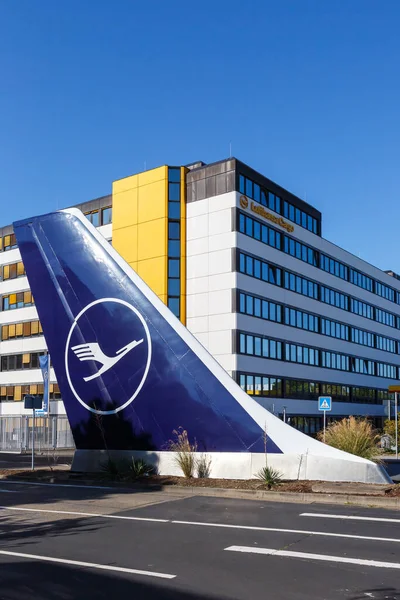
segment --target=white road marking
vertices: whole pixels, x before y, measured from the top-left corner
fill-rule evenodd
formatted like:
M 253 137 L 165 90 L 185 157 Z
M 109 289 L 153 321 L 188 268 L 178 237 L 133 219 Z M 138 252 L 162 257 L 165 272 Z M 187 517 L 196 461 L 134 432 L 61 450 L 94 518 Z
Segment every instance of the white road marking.
M 225 548 L 225 550 L 236 552 L 261 554 L 284 557 L 305 559 L 340 563 L 374 567 L 381 568 L 387 568 L 400 569 L 400 563 L 387 562 L 365 559 L 360 559 L 348 557 L 345 557 L 299 552 L 257 547 L 235 546 Z
M 351 520 L 372 521 L 379 522 L 383 522 L 400 523 L 400 519 L 387 518 L 369 517 L 360 516 L 344 515 L 325 514 L 319 513 L 301 513 L 300 516 L 305 517 L 327 518 L 330 519 Z
M 5 510 L 25 512 L 44 513 L 67 515 L 80 516 L 94 518 L 105 518 L 125 520 L 142 521 L 158 522 L 163 523 L 168 523 L 170 520 L 162 519 L 148 518 L 140 517 L 136 517 L 117 515 L 90 513 L 81 512 L 67 511 L 44 509 L 39 509 L 18 507 L 14 507 L 0 506 L 0 510 Z
M 248 526 L 225 524 L 199 522 L 179 521 L 175 520 L 170 523 L 177 524 L 201 526 L 227 528 L 258 531 L 285 533 L 290 533 L 310 535 L 321 536 L 345 538 L 373 541 L 379 541 L 400 543 L 400 539 L 396 538 L 375 537 L 336 533 L 326 532 L 291 529 L 273 528 L 252 526 Z
M 0 488 L 0 493 L 18 493 L 15 490 L 1 489 Z
M 185 521 L 128 516 L 68 511 L 46 509 L 0 506 L 0 511 L 12 511 L 55 514 L 76 516 L 89 518 L 93 518 L 151 522 L 193 526 L 212 527 L 267 532 L 290 533 L 319 536 L 333 537 L 386 542 L 400 543 L 400 539 L 396 538 L 377 537 L 348 534 L 304 530 L 273 528 L 241 525 L 214 523 Z
M 100 486 L 85 485 L 71 484 L 56 484 L 40 482 L 17 481 L 13 480 L 1 481 L 0 479 L 0 484 L 6 483 L 8 485 L 20 485 L 41 486 L 52 487 L 69 488 L 88 489 L 111 490 L 117 491 L 121 492 L 121 488 Z
M 45 556 L 5 551 L 0 551 L 0 555 L 4 555 L 14 557 L 23 558 L 46 562 L 66 564 L 76 566 L 111 571 L 142 575 L 167 579 L 172 579 L 176 577 L 176 575 L 128 568 L 92 563 L 57 558 Z

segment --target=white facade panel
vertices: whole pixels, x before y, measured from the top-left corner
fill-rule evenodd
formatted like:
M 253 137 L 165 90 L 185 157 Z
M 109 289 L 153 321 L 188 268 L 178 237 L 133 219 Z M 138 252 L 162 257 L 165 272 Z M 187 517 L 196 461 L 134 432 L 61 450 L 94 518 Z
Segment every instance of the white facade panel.
M 21 385 L 33 383 L 43 383 L 43 379 L 42 374 L 40 369 L 28 369 L 22 370 L 0 372 L 0 386 L 15 385 Z M 51 367 L 50 379 L 51 383 L 56 383 L 56 379 L 55 374 L 53 369 Z
M 29 286 L 27 277 L 23 276 L 24 277 L 20 277 L 3 281 L 0 285 L 0 292 L 2 295 L 9 294 L 17 292 L 29 290 Z
M 231 271 L 232 267 L 232 253 L 230 248 L 227 249 L 209 253 L 209 275 L 213 275 L 225 273 Z
M 198 255 L 206 254 L 209 249 L 208 239 L 206 236 L 201 238 L 197 238 L 192 240 L 188 240 L 186 249 L 187 251 L 187 257 L 188 265 L 191 257 Z M 188 267 L 188 276 L 189 274 L 189 265 Z
M 202 316 L 200 317 L 193 317 L 187 318 L 186 326 L 192 333 L 197 335 L 199 333 L 205 333 L 209 331 L 209 316 Z
M 187 277 L 186 284 L 186 290 L 187 296 L 200 293 L 209 292 L 209 281 L 210 279 L 207 275 L 202 277 L 192 278 Z
M 231 355 L 232 343 L 231 330 L 227 330 L 225 331 L 215 331 L 209 332 L 208 348 L 212 355 Z
M 197 254 L 194 256 L 187 256 L 187 276 L 188 280 L 209 275 L 209 256 L 207 252 L 203 254 Z
M 209 292 L 209 315 L 217 315 L 226 313 L 230 313 L 232 308 L 232 293 L 230 289 L 224 289 L 226 290 L 221 290 Z
M 18 262 L 22 259 L 21 258 L 20 252 L 18 248 L 14 248 L 16 249 L 8 250 L 9 251 L 0 252 L 0 266 L 7 264 L 10 264 Z
M 0 325 L 34 320 L 38 319 L 37 311 L 35 305 L 30 307 L 19 308 L 15 309 L 6 311 L 0 311 Z
M 186 224 L 187 240 L 194 240 L 199 238 L 208 237 L 209 233 L 209 218 L 208 214 L 204 214 L 194 217 L 187 217 Z
M 25 353 L 32 352 L 43 352 L 46 348 L 45 338 L 41 335 L 41 336 L 34 337 L 18 338 L 10 340 L 0 342 L 0 355 L 11 354 Z

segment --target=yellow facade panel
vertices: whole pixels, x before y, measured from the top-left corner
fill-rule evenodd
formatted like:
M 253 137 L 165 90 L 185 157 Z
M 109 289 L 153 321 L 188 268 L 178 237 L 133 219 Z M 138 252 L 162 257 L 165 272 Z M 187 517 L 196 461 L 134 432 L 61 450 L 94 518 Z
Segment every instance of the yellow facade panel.
M 167 255 L 166 223 L 166 218 L 162 218 L 142 223 L 138 227 L 138 249 L 137 253 L 138 261 Z M 164 276 L 161 272 L 159 276 Z
M 129 263 L 137 261 L 137 249 L 138 245 L 137 226 L 133 224 L 132 226 L 121 229 L 117 231 L 113 234 L 113 246 L 122 257 Z
M 114 181 L 112 185 L 112 191 L 113 195 L 121 193 L 125 191 L 133 189 L 138 187 L 139 182 L 138 175 L 133 175 L 128 177 Z
M 120 228 L 124 228 L 129 226 L 136 225 L 137 221 L 137 208 L 138 190 L 135 188 L 119 193 L 113 192 L 113 233 L 118 231 Z
M 168 174 L 168 170 L 167 166 L 163 166 L 157 168 L 140 173 L 137 175 L 138 179 L 138 183 L 139 187 L 154 183 L 161 180 L 167 180 Z
M 164 275 L 166 268 L 166 256 L 139 261 L 137 265 L 137 273 L 158 296 L 167 294 L 166 283 L 166 279 Z
M 138 189 L 138 214 L 137 212 L 138 223 L 143 223 L 152 220 L 167 216 L 166 184 L 167 186 L 166 180 L 162 180 L 143 186 Z

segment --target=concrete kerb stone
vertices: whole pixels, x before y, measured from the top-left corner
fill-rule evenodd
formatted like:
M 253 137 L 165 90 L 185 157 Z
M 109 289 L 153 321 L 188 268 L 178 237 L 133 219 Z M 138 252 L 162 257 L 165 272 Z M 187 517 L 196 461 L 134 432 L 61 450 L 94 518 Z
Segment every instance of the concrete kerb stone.
M 108 488 L 113 487 L 117 493 L 119 491 L 127 493 L 130 489 L 134 492 L 141 491 L 153 491 L 184 497 L 200 496 L 263 501 L 288 503 L 309 504 L 354 505 L 375 508 L 385 508 L 395 510 L 400 510 L 400 497 L 386 497 L 370 495 L 337 494 L 317 492 L 312 493 L 300 492 L 281 492 L 258 490 L 243 490 L 227 488 L 214 488 L 172 485 L 133 485 L 125 486 L 118 483 L 107 482 L 103 485 Z M 79 480 L 79 486 L 92 485 L 101 486 L 98 480 Z M 55 476 L 50 482 L 62 486 L 63 482 L 58 482 Z M 29 477 L 24 480 L 30 483 L 38 480 Z M 14 480 L 22 483 L 24 479 L 18 478 Z M 12 478 L 6 478 L 12 484 Z M 65 482 L 67 484 L 72 482 Z
M 258 500 L 273 502 L 308 504 L 320 504 L 353 505 L 400 510 L 400 497 L 390 497 L 364 496 L 345 494 L 330 494 L 314 493 L 292 492 L 269 492 L 261 490 L 241 490 L 218 488 L 202 488 L 194 487 L 172 486 L 170 490 L 168 486 L 164 486 L 163 491 L 168 492 L 177 491 L 178 487 L 180 491 L 187 490 L 189 496 L 203 496 L 229 498 L 235 499 Z

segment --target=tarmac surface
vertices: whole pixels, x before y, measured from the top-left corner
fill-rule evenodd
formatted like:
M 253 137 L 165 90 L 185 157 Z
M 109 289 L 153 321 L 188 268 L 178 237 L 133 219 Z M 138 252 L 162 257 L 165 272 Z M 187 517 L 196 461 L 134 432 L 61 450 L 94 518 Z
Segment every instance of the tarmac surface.
M 347 506 L 284 504 L 268 501 L 199 497 L 192 491 L 179 490 L 167 494 L 161 490 L 137 491 L 75 485 L 24 483 L 2 479 L 0 483 L 0 564 L 0 599 L 18 600 L 36 597 L 52 600 L 79 598 L 124 598 L 168 600 L 232 599 L 319 600 L 347 599 L 400 600 L 400 511 Z

